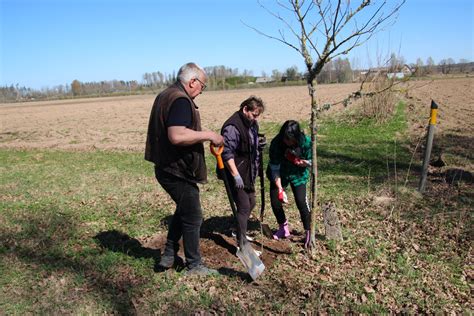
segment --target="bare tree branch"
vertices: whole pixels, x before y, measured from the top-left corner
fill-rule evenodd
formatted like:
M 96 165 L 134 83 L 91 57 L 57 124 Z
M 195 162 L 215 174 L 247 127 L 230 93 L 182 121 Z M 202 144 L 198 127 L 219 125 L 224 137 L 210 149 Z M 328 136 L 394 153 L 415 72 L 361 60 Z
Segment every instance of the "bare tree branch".
M 337 30 L 336 26 L 338 18 L 338 15 L 340 11 L 341 0 L 338 0 L 337 6 L 334 17 L 333 22 L 333 27 L 332 25 L 333 33 L 333 40 L 336 36 L 336 30 Z
M 389 84 L 381 89 L 376 90 L 368 92 L 363 92 L 363 85 L 365 82 L 365 80 L 358 90 L 351 93 L 345 98 L 339 101 L 329 104 L 330 107 L 333 106 L 340 104 L 344 104 L 345 105 L 349 104 L 352 100 L 358 99 L 364 97 L 372 97 L 374 96 L 382 93 L 389 90 L 393 90 L 393 87 L 402 83 L 404 83 L 408 81 L 409 80 L 404 80 L 400 81 L 394 81 Z
M 287 21 L 278 14 L 270 10 L 265 6 L 258 0 L 257 0 L 258 4 L 267 12 L 285 25 L 298 40 L 299 36 L 299 35 Z M 275 39 L 295 49 L 297 47 L 296 46 L 287 41 L 284 36 L 282 31 L 280 29 L 279 31 L 281 38 L 276 38 L 259 31 L 253 27 L 249 27 L 253 29 L 262 35 L 263 35 L 270 38 Z M 292 11 L 291 8 L 284 6 L 280 1 L 276 2 L 282 7 L 287 10 Z M 297 51 L 301 53 L 301 52 L 298 48 Z M 245 25 L 249 26 L 248 25 L 243 22 Z
M 337 29 L 342 29 L 340 28 L 342 21 L 346 20 L 346 18 L 348 15 L 350 7 L 349 3 L 346 4 L 348 5 L 346 5 L 344 13 L 342 14 L 339 20 L 339 21 L 335 27 Z
M 292 48 L 298 52 L 298 53 L 302 54 L 302 52 L 299 48 L 292 44 L 288 42 L 283 39 L 272 36 L 265 33 L 259 30 L 254 27 L 247 24 L 243 21 L 241 19 L 241 21 L 243 24 L 251 29 L 252 29 L 259 34 L 268 38 L 271 39 L 278 41 Z
M 382 10 L 388 2 L 384 0 L 370 13 L 369 7 L 378 0 L 361 0 L 359 4 L 352 6 L 350 0 L 337 0 L 337 3 L 333 0 L 313 0 L 308 3 L 304 0 L 288 0 L 289 5 L 285 5 L 278 0 L 277 4 L 282 8 L 293 12 L 297 23 L 298 30 L 294 29 L 288 20 L 266 8 L 261 2 L 257 0 L 260 6 L 284 25 L 296 37 L 296 42 L 287 40 L 280 29 L 278 37 L 272 36 L 244 23 L 247 26 L 263 36 L 276 40 L 296 50 L 303 58 L 308 71 L 307 80 L 309 94 L 311 98 L 311 132 L 313 163 L 311 169 L 311 210 L 316 208 L 318 182 L 317 173 L 317 161 L 316 138 L 318 113 L 319 111 L 316 99 L 315 78 L 322 70 L 325 64 L 329 62 L 334 58 L 341 55 L 347 54 L 352 50 L 370 40 L 374 34 L 382 29 L 387 22 L 397 13 L 406 0 L 400 0 L 399 4 L 385 14 Z M 365 78 L 360 85 L 359 90 L 352 93 L 344 99 L 333 104 L 342 103 L 346 104 L 355 98 L 359 98 L 363 96 L 369 97 L 393 89 L 394 82 L 370 92 L 363 91 L 367 78 Z M 314 250 L 316 246 L 315 230 L 316 212 L 311 211 L 311 233 L 310 250 Z M 363 17 L 360 12 L 369 12 L 368 17 Z M 314 62 L 311 52 L 316 54 L 317 58 Z M 358 23 L 359 18 L 363 23 Z M 333 8 L 332 3 L 336 3 Z
M 327 36 L 329 34 L 330 30 L 327 25 L 326 20 L 327 9 L 328 10 L 330 10 L 330 1 L 328 4 L 326 8 L 324 9 L 322 9 L 321 5 L 321 1 L 317 1 L 317 5 L 320 17 L 323 22 L 324 26 L 324 34 Z
M 304 21 L 304 19 L 301 14 L 300 11 L 300 7 L 298 3 L 298 0 L 295 0 L 294 4 L 293 2 L 293 7 L 298 20 L 300 22 L 301 30 L 301 38 L 300 36 L 301 44 L 301 48 L 307 67 L 311 67 L 309 66 L 312 65 L 312 59 L 308 51 L 305 43 L 306 39 L 308 40 L 310 44 L 318 55 L 319 57 L 319 53 L 315 45 L 314 45 L 306 32 Z

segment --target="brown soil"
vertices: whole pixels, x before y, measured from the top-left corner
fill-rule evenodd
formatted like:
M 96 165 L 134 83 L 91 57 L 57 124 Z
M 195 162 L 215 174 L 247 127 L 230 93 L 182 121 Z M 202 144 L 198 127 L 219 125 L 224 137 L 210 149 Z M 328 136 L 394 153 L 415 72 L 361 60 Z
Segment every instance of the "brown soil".
M 151 95 L 132 96 L 52 101 L 32 102 L 0 105 L 0 147 L 15 148 L 50 148 L 80 150 L 103 149 L 143 151 L 149 115 L 155 96 Z M 197 97 L 196 101 L 200 108 L 203 129 L 218 130 L 227 117 L 239 108 L 240 103 L 252 94 L 262 98 L 266 105 L 266 110 L 262 117 L 262 121 L 281 122 L 290 118 L 298 120 L 310 117 L 310 100 L 306 86 L 269 88 L 223 91 L 209 91 Z M 320 104 L 340 101 L 357 88 L 358 84 L 344 84 L 340 85 L 320 85 L 318 92 Z
M 200 247 L 201 254 L 206 265 L 217 270 L 222 274 L 232 276 L 236 276 L 249 281 L 247 271 L 236 255 L 236 242 L 234 237 L 231 237 L 230 230 L 227 234 L 210 230 L 204 225 L 201 232 Z M 255 250 L 263 252 L 260 257 L 266 268 L 270 269 L 277 257 L 283 255 L 288 255 L 293 253 L 294 249 L 302 248 L 302 240 L 303 236 L 299 234 L 293 235 L 288 239 L 282 240 L 273 240 L 260 235 L 252 234 L 254 239 L 250 244 Z M 143 238 L 139 240 L 143 247 L 155 250 L 163 250 L 166 242 L 166 234 L 163 233 L 152 236 Z M 178 254 L 183 260 L 185 259 L 182 244 Z
M 420 119 L 423 119 L 425 127 L 430 114 L 431 99 L 435 101 L 439 107 L 438 113 L 437 128 L 440 132 L 457 131 L 473 136 L 474 128 L 474 77 L 464 77 L 466 78 L 439 79 L 431 81 L 413 81 L 409 83 L 408 98 L 410 104 L 415 105 Z
M 420 155 L 422 152 L 421 147 L 425 145 L 426 129 L 429 121 L 431 101 L 435 101 L 438 106 L 437 122 L 433 144 L 432 160 L 442 160 L 446 163 L 446 156 L 456 156 L 440 172 L 449 171 L 449 168 L 455 168 L 459 167 L 470 173 L 474 172 L 473 158 L 474 146 L 474 77 L 459 78 L 438 79 L 430 81 L 413 81 L 409 83 L 406 95 L 409 112 L 411 133 L 414 145 L 418 142 Z
M 50 148 L 80 150 L 103 149 L 143 151 L 149 114 L 155 95 L 132 96 L 52 101 L 31 102 L 0 105 L 0 148 Z M 473 136 L 474 129 L 474 77 L 440 80 L 410 82 L 407 97 L 409 108 L 417 119 L 412 126 L 414 130 L 422 133 L 428 120 L 430 103 L 433 98 L 439 105 L 439 114 L 437 127 L 440 133 L 453 133 Z M 217 130 L 228 116 L 236 110 L 244 99 L 251 95 L 259 96 L 265 101 L 266 109 L 262 117 L 262 122 L 281 122 L 288 119 L 304 120 L 310 117 L 310 101 L 306 86 L 268 88 L 222 91 L 209 91 L 195 99 L 200 107 L 203 128 Z M 358 84 L 340 84 L 338 85 L 321 85 L 317 87 L 318 104 L 339 102 L 350 93 L 358 89 Z M 331 110 L 340 110 L 343 105 L 338 105 Z

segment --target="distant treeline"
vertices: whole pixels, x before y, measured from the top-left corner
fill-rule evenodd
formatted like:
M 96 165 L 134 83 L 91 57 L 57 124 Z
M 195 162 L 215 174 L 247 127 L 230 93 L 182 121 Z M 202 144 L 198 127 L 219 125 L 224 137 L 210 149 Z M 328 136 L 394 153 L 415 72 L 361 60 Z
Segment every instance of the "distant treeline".
M 176 81 L 176 73 L 168 74 L 157 71 L 143 74 L 141 82 L 135 81 L 111 80 L 96 82 L 83 82 L 75 80 L 68 84 L 45 88 L 38 90 L 13 84 L 9 86 L 0 87 L 0 103 L 41 100 L 65 99 L 69 98 L 88 97 L 157 93 Z M 296 66 L 289 67 L 284 72 L 274 69 L 270 75 L 262 71 L 261 76 L 254 76 L 252 71 L 246 70 L 240 72 L 238 68 L 231 68 L 222 66 L 204 67 L 208 77 L 207 84 L 210 90 L 220 90 L 269 86 L 291 85 L 306 84 L 306 75 L 298 70 Z M 381 70 L 387 73 L 395 73 L 403 71 L 406 75 L 420 77 L 429 75 L 470 73 L 474 72 L 474 63 L 463 59 L 456 63 L 450 58 L 442 60 L 436 65 L 430 56 L 425 63 L 419 58 L 415 64 L 407 65 L 402 57 L 397 57 L 393 53 L 386 67 L 379 67 L 374 69 Z M 357 82 L 367 70 L 353 70 L 348 59 L 340 58 L 327 62 L 317 78 L 318 83 L 338 83 Z

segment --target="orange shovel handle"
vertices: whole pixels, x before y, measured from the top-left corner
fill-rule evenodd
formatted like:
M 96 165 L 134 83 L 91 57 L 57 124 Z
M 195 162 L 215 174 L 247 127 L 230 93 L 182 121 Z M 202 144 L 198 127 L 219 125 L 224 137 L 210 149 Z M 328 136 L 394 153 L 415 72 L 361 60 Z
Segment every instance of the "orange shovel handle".
M 217 165 L 218 169 L 222 170 L 224 169 L 224 165 L 221 154 L 222 154 L 224 147 L 225 146 L 221 146 L 217 147 L 217 151 L 215 146 L 211 143 L 210 145 L 210 149 L 211 153 L 215 156 L 217 161 Z

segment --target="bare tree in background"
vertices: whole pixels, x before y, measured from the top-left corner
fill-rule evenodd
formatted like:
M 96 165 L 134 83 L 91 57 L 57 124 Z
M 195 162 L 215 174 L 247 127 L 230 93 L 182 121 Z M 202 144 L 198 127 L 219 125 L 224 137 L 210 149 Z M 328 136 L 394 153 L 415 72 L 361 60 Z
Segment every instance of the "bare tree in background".
M 324 65 L 335 58 L 348 54 L 351 50 L 366 43 L 372 36 L 392 22 L 405 0 L 390 1 L 394 7 L 388 7 L 388 0 L 380 1 L 360 0 L 356 1 L 344 0 L 317 0 L 309 1 L 301 0 L 275 1 L 283 14 L 270 9 L 257 0 L 260 6 L 279 21 L 283 25 L 283 29 L 278 29 L 278 35 L 272 35 L 256 28 L 248 25 L 259 34 L 278 41 L 297 51 L 304 60 L 307 70 L 307 82 L 311 103 L 311 132 L 313 163 L 311 170 L 311 243 L 309 249 L 313 254 L 316 247 L 316 209 L 318 182 L 318 174 L 316 134 L 318 129 L 318 114 L 320 110 L 316 98 L 316 77 L 321 71 Z M 353 98 L 362 94 L 362 86 L 359 91 L 352 93 Z M 285 30 L 289 31 L 291 39 L 286 37 Z
M 425 71 L 424 70 L 424 66 L 423 62 L 421 58 L 417 58 L 415 66 L 415 75 L 418 76 L 423 76 Z
M 469 60 L 462 58 L 459 61 L 459 69 L 461 73 L 464 73 L 467 69 L 468 71 L 468 67 L 467 65 L 469 62 Z
M 433 72 L 435 67 L 435 63 L 432 57 L 430 55 L 427 59 L 426 64 L 426 71 L 429 75 L 430 74 Z

